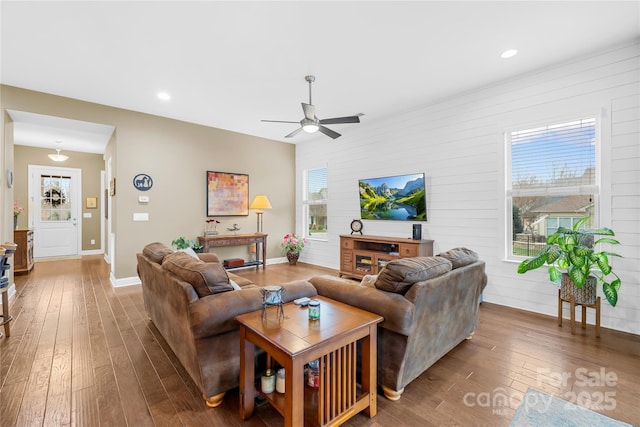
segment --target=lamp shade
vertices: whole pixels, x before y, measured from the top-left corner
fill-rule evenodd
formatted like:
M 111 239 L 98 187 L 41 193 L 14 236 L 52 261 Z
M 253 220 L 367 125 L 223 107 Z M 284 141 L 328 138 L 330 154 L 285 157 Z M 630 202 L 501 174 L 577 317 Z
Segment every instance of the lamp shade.
M 250 206 L 251 209 L 272 209 L 272 205 L 271 205 L 269 200 L 266 195 L 257 195 L 252 202 Z

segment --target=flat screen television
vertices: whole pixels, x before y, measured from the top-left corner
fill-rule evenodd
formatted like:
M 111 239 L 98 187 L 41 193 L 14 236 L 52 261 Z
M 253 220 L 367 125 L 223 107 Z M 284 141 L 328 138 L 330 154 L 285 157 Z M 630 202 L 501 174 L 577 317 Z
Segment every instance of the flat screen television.
M 360 207 L 361 219 L 376 220 L 423 221 L 427 221 L 426 206 L 426 196 L 425 177 L 424 173 L 411 174 L 359 180 Z

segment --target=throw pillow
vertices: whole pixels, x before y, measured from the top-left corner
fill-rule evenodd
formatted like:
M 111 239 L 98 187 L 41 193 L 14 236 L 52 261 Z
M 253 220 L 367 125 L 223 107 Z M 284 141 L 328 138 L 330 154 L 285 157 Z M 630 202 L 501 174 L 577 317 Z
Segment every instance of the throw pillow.
M 375 283 L 375 287 L 385 291 L 402 294 L 404 295 L 414 283 L 439 276 L 451 270 L 452 266 L 450 261 L 441 257 L 414 257 L 394 260 L 388 263 L 380 273 Z
M 191 256 L 196 259 L 200 260 L 200 259 L 196 253 L 192 248 L 188 247 L 189 248 L 186 248 L 178 250 L 178 251 L 183 252 Z
M 165 256 L 173 252 L 173 250 L 162 243 L 158 242 L 154 242 L 147 245 L 143 248 L 143 255 L 144 255 L 154 262 L 161 264 Z
M 373 288 L 375 287 L 375 283 L 378 277 L 378 275 L 365 275 L 361 280 L 360 286 L 365 287 L 369 287 Z
M 454 269 L 471 264 L 479 260 L 479 258 L 477 253 L 469 249 L 463 247 L 459 247 L 450 250 L 439 254 L 437 256 L 445 258 L 452 262 L 452 269 Z
M 219 263 L 206 263 L 183 252 L 175 252 L 166 256 L 161 266 L 171 272 L 183 280 L 191 284 L 200 298 L 209 295 L 234 290 L 233 286 L 229 283 L 229 279 L 226 271 Z
M 232 286 L 234 290 L 241 290 L 242 288 L 233 280 L 229 278 L 229 282 L 231 286 Z

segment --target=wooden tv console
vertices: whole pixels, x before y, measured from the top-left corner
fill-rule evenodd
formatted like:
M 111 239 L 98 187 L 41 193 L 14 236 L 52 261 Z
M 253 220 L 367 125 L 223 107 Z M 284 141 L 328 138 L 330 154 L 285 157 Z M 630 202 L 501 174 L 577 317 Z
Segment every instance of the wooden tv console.
M 340 235 L 340 276 L 348 276 L 361 279 L 364 275 L 377 274 L 390 261 L 401 258 L 433 255 L 433 240 L 414 240 L 407 238 L 400 238 L 364 235 Z

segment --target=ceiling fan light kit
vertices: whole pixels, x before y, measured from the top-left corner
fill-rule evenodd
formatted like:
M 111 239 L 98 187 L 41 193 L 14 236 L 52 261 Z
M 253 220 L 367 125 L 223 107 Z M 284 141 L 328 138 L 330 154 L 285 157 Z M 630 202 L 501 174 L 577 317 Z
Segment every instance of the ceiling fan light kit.
M 285 138 L 289 138 L 295 136 L 301 131 L 308 133 L 314 133 L 318 131 L 334 139 L 336 139 L 342 135 L 328 128 L 323 125 L 330 124 L 360 123 L 359 117 L 363 115 L 362 113 L 352 116 L 325 119 L 319 120 L 315 113 L 315 107 L 312 103 L 312 90 L 311 85 L 315 80 L 315 76 L 311 75 L 307 75 L 305 78 L 309 85 L 309 103 L 301 103 L 304 114 L 304 118 L 298 122 L 294 121 L 262 120 L 263 122 L 284 123 L 299 123 L 300 127 L 292 132 L 285 136 Z

